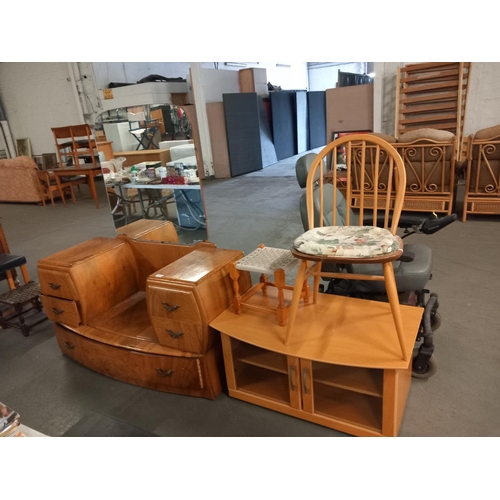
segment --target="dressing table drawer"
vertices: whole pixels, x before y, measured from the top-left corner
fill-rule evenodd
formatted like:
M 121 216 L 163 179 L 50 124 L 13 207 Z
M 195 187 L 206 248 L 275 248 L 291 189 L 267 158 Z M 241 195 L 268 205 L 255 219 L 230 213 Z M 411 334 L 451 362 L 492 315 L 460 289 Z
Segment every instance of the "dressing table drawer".
M 164 346 L 183 351 L 195 353 L 201 353 L 205 351 L 203 344 L 204 341 L 203 328 L 201 324 L 181 322 L 157 317 L 153 317 L 152 322 L 154 329 L 160 343 Z
M 91 340 L 61 327 L 56 327 L 56 336 L 62 352 L 91 369 L 95 370 L 108 376 L 147 388 L 172 392 L 181 392 L 181 389 L 200 391 L 205 385 L 202 374 L 202 360 L 195 358 L 168 356 L 143 353 L 124 348 L 119 348 Z
M 81 321 L 80 316 L 76 302 L 42 295 L 41 294 L 40 298 L 46 314 L 49 319 L 57 323 L 60 323 L 75 327 L 79 325 Z
M 200 312 L 193 292 L 186 290 L 171 289 L 149 285 L 147 289 L 147 300 L 150 317 L 154 317 L 179 321 L 186 321 L 190 323 L 202 323 Z
M 79 297 L 71 277 L 68 273 L 45 269 L 39 269 L 38 271 L 40 284 L 43 295 L 63 298 L 71 300 L 78 300 Z

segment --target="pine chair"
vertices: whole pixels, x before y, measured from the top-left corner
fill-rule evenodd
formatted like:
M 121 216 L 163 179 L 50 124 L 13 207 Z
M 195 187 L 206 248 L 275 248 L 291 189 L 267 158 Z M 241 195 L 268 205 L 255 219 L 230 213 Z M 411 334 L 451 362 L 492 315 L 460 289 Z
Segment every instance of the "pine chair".
M 73 158 L 73 143 L 71 134 L 70 127 L 66 126 L 67 127 L 59 127 L 51 128 L 54 138 L 55 144 L 60 166 L 62 167 L 68 163 L 68 159 L 69 157 Z
M 66 206 L 65 195 L 65 190 L 69 190 L 73 203 L 76 203 L 73 189 L 73 185 L 70 180 L 63 182 L 60 181 L 58 177 L 52 179 L 48 171 L 37 171 L 37 176 L 38 174 L 40 192 L 43 206 L 45 206 L 45 201 L 48 197 L 51 201 L 52 207 L 55 208 L 54 199 L 54 193 L 57 193 L 56 196 L 60 196 L 64 206 Z
M 405 167 L 399 154 L 388 142 L 376 136 L 365 134 L 355 134 L 339 138 L 328 145 L 318 154 L 312 163 L 307 178 L 306 193 L 309 230 L 295 240 L 291 253 L 300 260 L 288 317 L 285 345 L 289 344 L 304 284 L 310 276 L 314 276 L 313 305 L 317 302 L 320 277 L 331 278 L 384 281 L 403 359 L 407 360 L 403 334 L 403 326 L 392 262 L 399 258 L 403 251 L 403 242 L 396 234 L 403 204 L 406 180 Z M 352 264 L 382 264 L 383 276 L 341 273 L 338 267 Z M 333 187 L 342 185 L 345 190 L 346 208 L 344 214 L 337 216 L 337 210 L 331 207 L 337 207 L 341 194 Z M 323 175 L 318 175 L 318 170 L 323 169 L 325 164 L 332 166 L 331 179 L 333 186 L 325 180 Z M 380 178 L 380 171 L 383 167 L 386 171 L 386 185 L 372 181 Z M 338 158 L 346 158 L 343 170 L 337 169 Z M 336 272 L 327 272 L 324 265 L 332 269 Z M 368 158 L 375 158 L 374 162 L 368 162 Z M 334 199 L 327 202 L 328 195 Z M 315 207 L 317 214 L 315 221 Z
M 69 126 L 71 135 L 73 156 L 75 162 L 75 166 L 79 168 L 79 159 L 82 157 L 90 157 L 93 165 L 97 166 L 95 155 L 96 149 L 96 141 L 94 137 L 92 137 L 92 132 L 88 124 L 84 124 L 80 125 Z

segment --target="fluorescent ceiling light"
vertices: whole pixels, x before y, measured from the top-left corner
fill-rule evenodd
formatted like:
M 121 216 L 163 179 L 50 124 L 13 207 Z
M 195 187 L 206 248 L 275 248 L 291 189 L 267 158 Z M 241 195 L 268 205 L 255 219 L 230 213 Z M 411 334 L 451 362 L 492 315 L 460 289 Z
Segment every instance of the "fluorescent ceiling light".
M 224 65 L 227 66 L 242 67 L 246 67 L 246 65 L 245 63 L 231 62 L 225 62 Z
M 288 64 L 284 64 L 278 63 L 277 62 L 276 67 L 280 67 L 289 68 L 292 66 Z

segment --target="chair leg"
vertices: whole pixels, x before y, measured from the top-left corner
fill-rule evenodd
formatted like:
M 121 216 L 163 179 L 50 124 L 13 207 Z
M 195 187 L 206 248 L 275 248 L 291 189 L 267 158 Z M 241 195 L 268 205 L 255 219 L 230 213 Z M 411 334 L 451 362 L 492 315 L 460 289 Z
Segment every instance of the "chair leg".
M 29 282 L 30 280 L 26 265 L 27 264 L 24 264 L 20 266 L 23 278 L 25 284 Z
M 407 361 L 408 359 L 405 348 L 404 339 L 404 333 L 399 300 L 392 262 L 388 262 L 383 264 L 385 283 L 387 294 L 389 301 L 400 346 L 402 352 L 403 360 Z
M 277 289 L 278 293 L 278 297 L 277 318 L 280 326 L 284 326 L 287 321 L 287 308 L 285 307 L 284 298 L 285 277 L 285 273 L 283 269 L 277 269 L 274 273 L 274 284 Z
M 49 188 L 48 192 L 49 194 L 52 206 L 52 208 L 55 208 L 54 198 L 53 197 L 53 193 L 51 189 Z
M 313 290 L 313 303 L 316 304 L 319 291 L 320 278 L 322 278 L 318 275 L 314 276 L 314 280 L 313 285 L 314 289 Z M 314 267 L 313 272 L 318 273 L 321 271 L 322 262 L 318 262 Z
M 10 290 L 14 290 L 16 287 L 12 273 L 12 271 L 7 269 L 6 274 L 9 287 Z
M 230 265 L 230 278 L 232 279 L 233 285 L 234 294 L 233 301 L 233 306 L 236 314 L 241 314 L 241 296 L 239 292 L 239 285 L 238 281 L 239 277 L 239 272 L 234 261 Z
M 290 305 L 288 313 L 288 320 L 285 341 L 285 346 L 288 346 L 290 338 L 293 328 L 297 311 L 302 293 L 303 286 L 305 274 L 308 266 L 308 261 L 300 259 L 299 267 L 295 281 L 293 292 L 291 305 Z
M 71 193 L 71 197 L 74 204 L 76 204 L 76 199 L 74 193 L 74 192 L 72 184 L 69 184 L 69 188 Z
M 58 176 L 56 176 L 56 181 L 57 185 L 64 207 L 66 207 L 65 197 L 64 194 L 64 190 L 61 185 L 60 180 Z

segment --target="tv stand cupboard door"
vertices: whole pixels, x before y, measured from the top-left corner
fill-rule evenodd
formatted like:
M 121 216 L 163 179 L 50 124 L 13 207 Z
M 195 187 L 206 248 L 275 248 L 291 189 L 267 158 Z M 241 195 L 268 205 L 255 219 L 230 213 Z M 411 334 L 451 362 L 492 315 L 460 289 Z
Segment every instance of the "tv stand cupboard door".
M 314 361 L 271 351 L 221 334 L 227 382 L 230 396 L 346 433 L 359 436 L 397 436 L 411 382 L 411 364 L 405 369 L 385 369 L 338 365 L 330 363 Z

